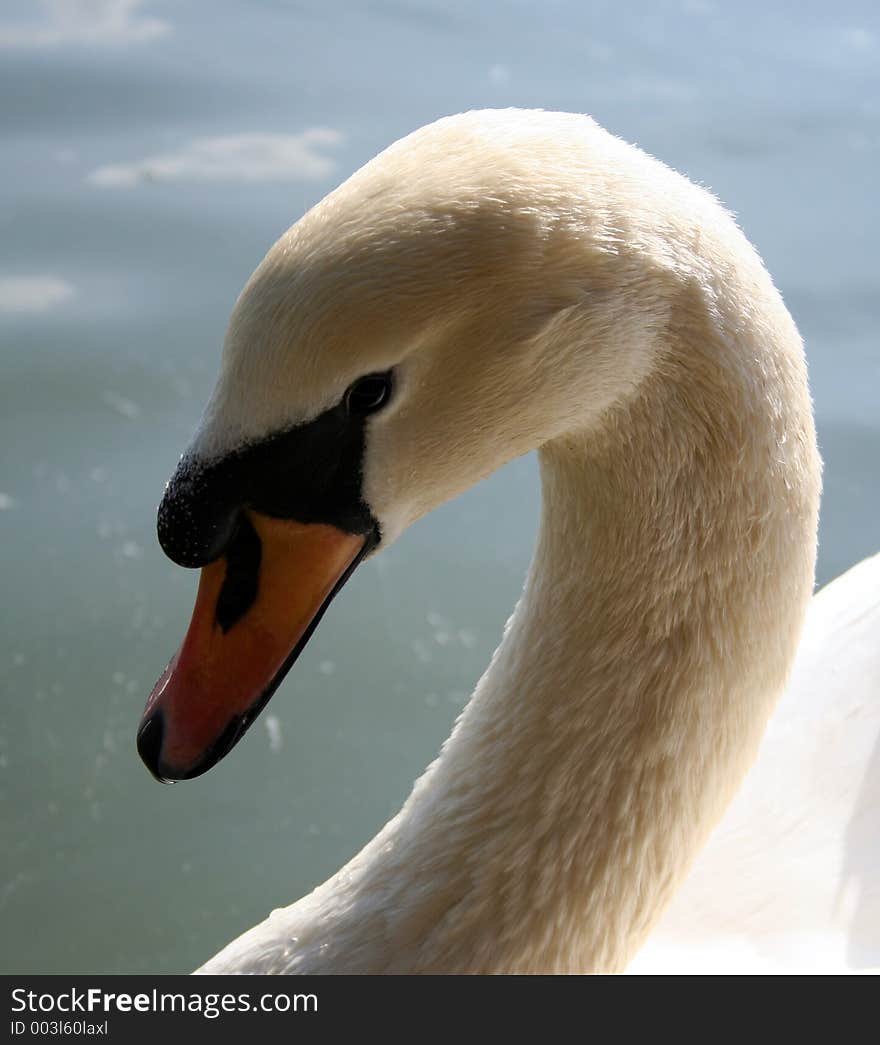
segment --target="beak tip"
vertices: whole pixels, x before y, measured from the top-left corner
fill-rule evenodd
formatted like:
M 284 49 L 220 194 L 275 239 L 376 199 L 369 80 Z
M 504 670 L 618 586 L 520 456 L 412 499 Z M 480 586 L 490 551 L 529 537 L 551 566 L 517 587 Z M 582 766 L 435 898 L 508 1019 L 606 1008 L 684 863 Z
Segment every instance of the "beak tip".
M 161 755 L 164 730 L 164 722 L 161 710 L 156 710 L 146 717 L 138 730 L 136 743 L 139 756 L 155 779 L 162 783 L 173 783 L 172 778 L 166 774 L 165 769 L 162 765 Z
M 241 716 L 232 720 L 223 732 L 200 758 L 188 767 L 175 767 L 167 764 L 162 756 L 163 742 L 165 731 L 165 721 L 162 709 L 158 708 L 150 713 L 143 721 L 138 730 L 136 741 L 139 756 L 155 780 L 164 784 L 172 784 L 180 780 L 189 780 L 204 774 L 229 752 L 245 732 L 250 721 L 249 716 Z

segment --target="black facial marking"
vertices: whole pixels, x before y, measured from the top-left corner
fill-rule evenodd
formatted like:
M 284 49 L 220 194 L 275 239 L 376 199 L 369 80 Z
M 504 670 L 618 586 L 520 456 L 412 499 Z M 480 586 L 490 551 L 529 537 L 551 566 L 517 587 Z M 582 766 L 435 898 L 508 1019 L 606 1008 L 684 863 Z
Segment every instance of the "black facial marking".
M 247 507 L 270 516 L 302 522 L 330 524 L 349 534 L 374 535 L 373 546 L 378 541 L 378 526 L 362 496 L 362 473 L 367 415 L 350 410 L 348 396 L 310 422 L 273 435 L 214 462 L 204 464 L 187 455 L 181 460 L 165 491 L 158 513 L 157 528 L 160 545 L 171 560 L 184 567 L 202 567 L 229 551 L 229 592 L 220 597 L 228 629 L 255 597 L 255 591 L 247 598 L 245 574 L 255 578 L 254 557 L 259 564 L 259 539 L 255 545 L 242 536 L 243 521 L 242 509 Z M 370 380 L 385 380 L 390 394 L 390 375 L 370 375 Z

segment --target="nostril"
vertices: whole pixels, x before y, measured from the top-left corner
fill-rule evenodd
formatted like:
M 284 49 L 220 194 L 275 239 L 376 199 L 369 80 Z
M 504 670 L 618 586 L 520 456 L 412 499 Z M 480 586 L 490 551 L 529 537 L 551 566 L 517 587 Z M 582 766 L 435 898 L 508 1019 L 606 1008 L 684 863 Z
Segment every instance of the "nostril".
M 160 545 L 167 556 L 178 565 L 191 568 L 204 566 L 220 557 L 236 536 L 241 516 L 240 505 L 229 496 L 228 484 L 213 470 L 194 465 L 191 461 L 184 459 L 167 485 L 157 513 L 157 534 Z
M 253 526 L 247 518 L 241 518 L 237 531 L 226 549 L 226 571 L 224 581 L 217 601 L 216 618 L 223 632 L 227 632 L 252 606 L 257 596 L 259 581 L 259 570 L 262 557 L 262 544 Z

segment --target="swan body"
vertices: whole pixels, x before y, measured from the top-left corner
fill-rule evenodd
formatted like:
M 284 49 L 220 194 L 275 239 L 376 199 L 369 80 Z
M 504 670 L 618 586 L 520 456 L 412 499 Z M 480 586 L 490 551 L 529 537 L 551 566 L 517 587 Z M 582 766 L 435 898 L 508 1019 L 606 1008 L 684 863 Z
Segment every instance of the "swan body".
M 316 419 L 343 417 L 351 384 L 370 374 L 391 374 L 393 393 L 363 424 L 358 504 L 369 514 L 380 550 L 418 518 L 518 455 L 537 448 L 542 478 L 542 515 L 535 556 L 502 643 L 445 745 L 396 817 L 331 880 L 234 942 L 203 967 L 202 972 L 604 972 L 624 969 L 657 923 L 752 764 L 772 710 L 786 685 L 813 585 L 820 473 L 802 346 L 794 324 L 755 251 L 714 197 L 583 116 L 509 110 L 471 113 L 438 121 L 391 146 L 308 213 L 273 247 L 242 293 L 230 322 L 218 384 L 187 456 L 187 476 L 166 494 L 178 548 L 191 548 L 202 480 L 246 460 L 253 445 L 286 446 L 275 433 L 315 433 Z M 170 766 L 183 744 L 179 693 L 163 678 L 147 709 L 166 716 L 142 744 L 154 766 Z M 290 514 L 320 520 L 315 499 Z M 238 731 L 217 740 L 226 751 L 250 719 L 241 716 Z

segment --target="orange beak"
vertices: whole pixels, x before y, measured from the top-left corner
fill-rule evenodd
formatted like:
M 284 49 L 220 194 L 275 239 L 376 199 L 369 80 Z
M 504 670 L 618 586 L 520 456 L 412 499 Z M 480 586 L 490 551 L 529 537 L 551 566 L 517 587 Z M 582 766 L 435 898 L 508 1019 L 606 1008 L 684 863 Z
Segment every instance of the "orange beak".
M 365 536 L 348 534 L 331 525 L 299 523 L 248 512 L 241 531 L 226 555 L 202 569 L 194 611 L 185 639 L 149 696 L 138 735 L 138 751 L 151 772 L 160 780 L 187 779 L 204 773 L 231 749 L 265 705 L 304 646 L 328 604 L 363 556 L 367 543 Z

